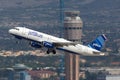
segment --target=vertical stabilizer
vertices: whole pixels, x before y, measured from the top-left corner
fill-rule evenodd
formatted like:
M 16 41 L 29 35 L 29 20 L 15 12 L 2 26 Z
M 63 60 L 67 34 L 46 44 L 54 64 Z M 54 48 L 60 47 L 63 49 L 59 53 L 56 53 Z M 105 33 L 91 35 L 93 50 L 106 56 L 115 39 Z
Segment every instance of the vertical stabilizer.
M 91 47 L 92 48 L 100 51 L 102 48 L 104 44 L 107 39 L 105 35 L 103 34 L 99 36 L 93 41 L 89 44 L 88 43 L 88 47 Z

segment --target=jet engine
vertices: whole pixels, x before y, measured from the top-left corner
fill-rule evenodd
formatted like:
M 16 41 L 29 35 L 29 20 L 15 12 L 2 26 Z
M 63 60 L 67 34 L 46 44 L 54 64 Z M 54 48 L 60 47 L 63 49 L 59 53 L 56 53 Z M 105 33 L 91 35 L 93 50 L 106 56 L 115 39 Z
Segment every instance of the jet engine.
M 21 40 L 23 38 L 19 36 L 15 36 L 15 38 Z
M 42 47 L 41 43 L 40 43 L 33 41 L 30 43 L 31 47 L 37 48 L 41 48 Z
M 52 43 L 44 41 L 43 43 L 44 47 L 50 48 L 54 48 L 54 45 Z
M 44 41 L 43 44 L 43 46 L 48 48 L 47 53 L 48 55 L 51 51 L 53 54 L 56 54 L 56 49 L 53 43 L 48 42 Z

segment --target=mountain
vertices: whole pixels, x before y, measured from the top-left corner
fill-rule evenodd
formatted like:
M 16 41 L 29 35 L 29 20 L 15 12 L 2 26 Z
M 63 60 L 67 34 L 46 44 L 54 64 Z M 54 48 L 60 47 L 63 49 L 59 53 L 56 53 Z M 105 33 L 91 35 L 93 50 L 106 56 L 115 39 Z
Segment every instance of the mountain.
M 3 8 L 11 8 L 18 7 L 22 7 L 26 8 L 24 7 L 35 6 L 44 5 L 48 4 L 52 2 L 52 0 L 51 1 L 45 0 L 28 0 L 30 1 L 26 0 L 0 0 L 0 7 Z
M 119 10 L 119 5 L 120 1 L 118 0 L 65 0 L 65 1 L 63 0 L 66 8 L 71 9 L 78 9 L 76 10 L 80 9 L 85 11 L 87 10 L 91 10 L 96 9 L 94 10 L 98 9 L 97 10 L 103 9 L 101 10 L 106 9 L 113 9 L 118 8 Z M 34 7 L 41 6 L 41 7 L 45 6 L 49 6 L 48 8 L 52 6 L 58 6 L 59 4 L 59 0 L 48 0 L 50 1 L 46 0 L 28 0 L 30 1 L 26 0 L 10 0 L 12 1 L 8 0 L 0 0 L 0 8 L 13 8 L 20 7 L 24 8 L 29 7 Z
M 41 31 L 55 35 L 55 36 L 62 32 L 58 31 L 60 30 L 59 25 L 59 0 L 17 0 L 0 0 L 0 41 L 2 46 L 0 46 L 1 49 L 12 49 L 13 44 L 10 43 L 14 42 L 14 39 L 7 33 L 8 29 L 13 27 L 16 26 L 25 26 L 36 30 Z M 63 0 L 64 2 L 64 10 L 79 10 L 80 12 L 80 16 L 84 22 L 83 31 L 84 34 L 83 41 L 89 42 L 93 39 L 98 35 L 102 33 L 104 33 L 107 35 L 108 39 L 106 46 L 106 48 L 108 48 L 112 50 L 113 52 L 117 52 L 120 47 L 120 36 L 119 38 L 120 32 L 120 9 L 120 5 L 119 7 L 120 0 Z M 14 49 L 19 48 L 15 46 Z M 20 49 L 24 49 L 25 48 L 22 48 Z

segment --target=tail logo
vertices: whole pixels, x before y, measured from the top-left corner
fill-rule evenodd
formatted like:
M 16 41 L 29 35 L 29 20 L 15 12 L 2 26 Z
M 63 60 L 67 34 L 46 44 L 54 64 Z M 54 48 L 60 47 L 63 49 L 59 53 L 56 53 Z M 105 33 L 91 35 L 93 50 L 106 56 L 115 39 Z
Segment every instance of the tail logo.
M 101 45 L 97 44 L 98 43 L 93 43 L 94 48 L 95 47 L 97 47 L 101 48 Z
M 100 51 L 102 48 L 106 39 L 105 35 L 104 34 L 99 36 L 89 44 L 88 45 L 89 47 Z

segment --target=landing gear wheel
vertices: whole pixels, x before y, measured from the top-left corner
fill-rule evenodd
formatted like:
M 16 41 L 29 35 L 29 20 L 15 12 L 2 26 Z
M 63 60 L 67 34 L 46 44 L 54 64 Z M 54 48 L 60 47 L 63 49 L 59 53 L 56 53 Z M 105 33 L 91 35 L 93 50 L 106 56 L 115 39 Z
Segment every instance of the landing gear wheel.
M 50 54 L 51 51 L 53 54 L 56 54 L 56 50 L 51 48 L 49 49 L 48 49 L 46 53 L 49 54 Z
M 56 51 L 55 50 L 51 51 L 54 53 L 52 54 L 56 54 Z
M 50 51 L 48 49 L 46 53 L 49 54 L 50 54 Z

